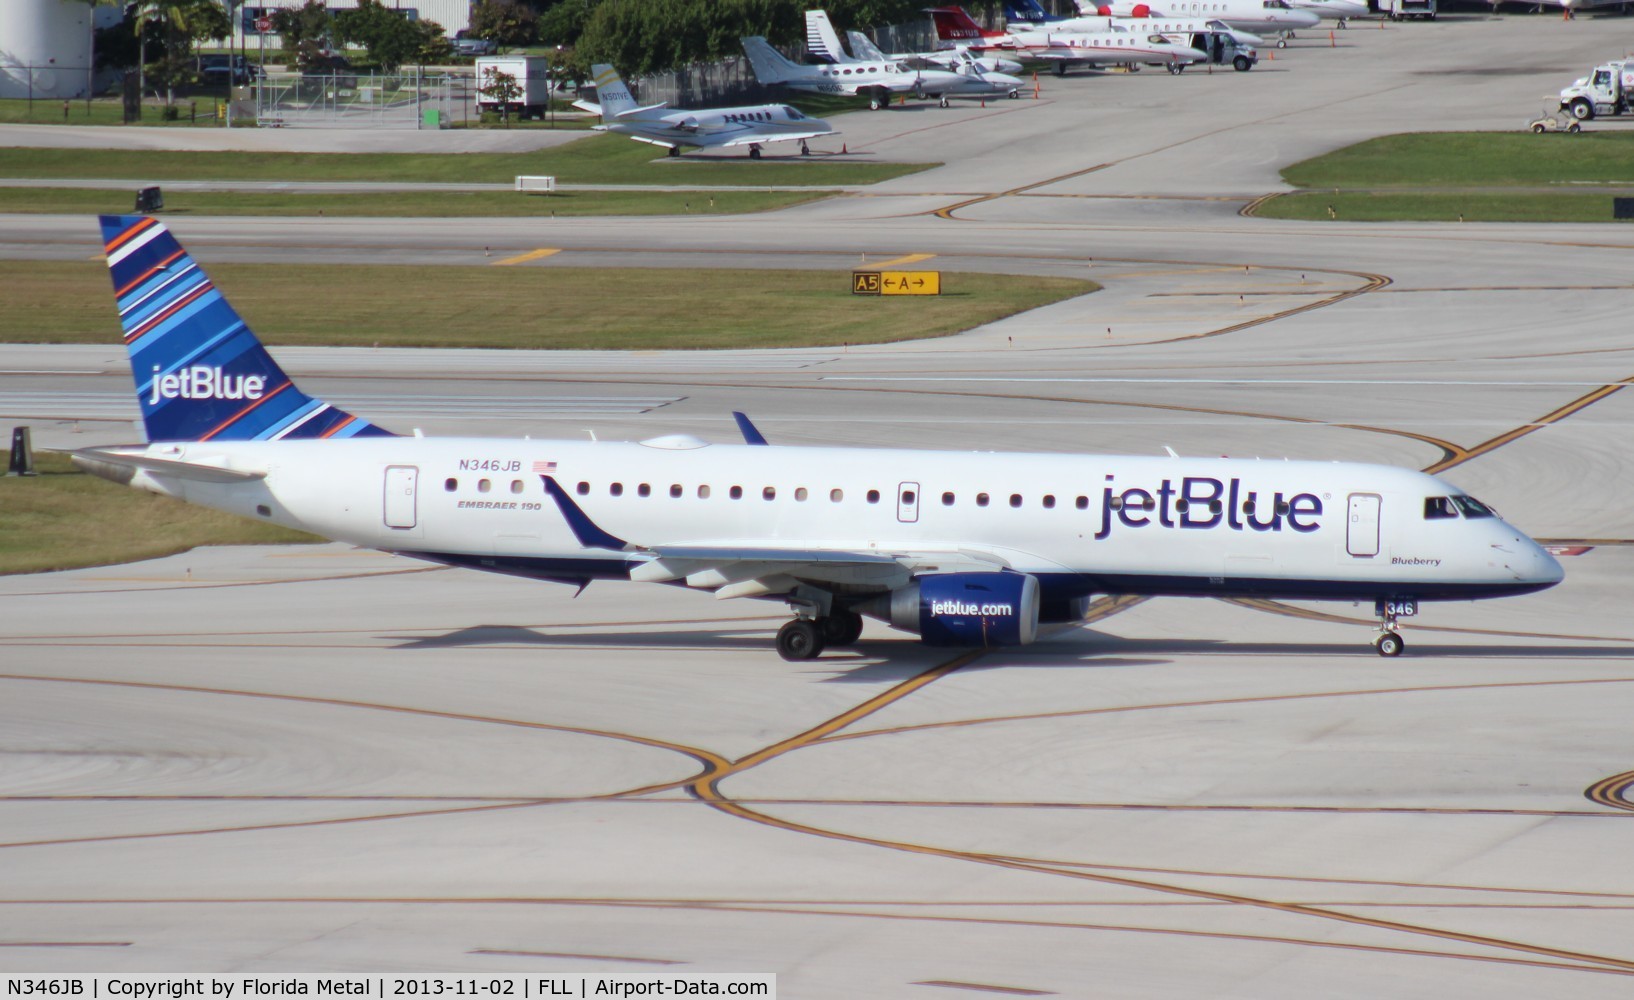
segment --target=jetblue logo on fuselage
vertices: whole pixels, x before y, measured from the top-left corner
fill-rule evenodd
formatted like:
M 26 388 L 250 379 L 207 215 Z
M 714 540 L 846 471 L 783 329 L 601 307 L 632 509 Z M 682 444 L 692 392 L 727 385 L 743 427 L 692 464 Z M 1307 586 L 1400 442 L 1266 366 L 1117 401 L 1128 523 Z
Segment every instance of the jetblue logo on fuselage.
M 180 399 L 258 400 L 265 394 L 266 377 L 259 375 L 228 375 L 219 367 L 193 366 L 163 375 L 159 375 L 159 366 L 154 365 L 149 405 L 156 405 L 162 400 Z
M 1164 528 L 1209 529 L 1223 527 L 1237 531 L 1281 531 L 1285 525 L 1294 532 L 1307 533 L 1319 530 L 1323 507 L 1322 498 L 1308 491 L 1287 496 L 1279 491 L 1266 495 L 1257 490 L 1245 490 L 1240 479 L 1223 480 L 1207 477 L 1183 477 L 1178 488 L 1166 477 L 1155 490 L 1138 487 L 1119 488 L 1111 484 L 1112 475 L 1103 491 L 1100 527 L 1094 537 L 1097 541 L 1109 537 L 1115 524 L 1137 529 L 1155 524 Z

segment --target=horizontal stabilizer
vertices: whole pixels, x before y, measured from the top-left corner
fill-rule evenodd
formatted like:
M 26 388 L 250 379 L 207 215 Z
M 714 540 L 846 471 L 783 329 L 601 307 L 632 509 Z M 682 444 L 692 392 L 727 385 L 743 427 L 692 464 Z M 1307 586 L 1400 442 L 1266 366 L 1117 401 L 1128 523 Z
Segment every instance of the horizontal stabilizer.
M 99 477 L 128 482 L 135 470 L 198 482 L 217 483 L 243 483 L 264 479 L 267 472 L 237 470 L 215 465 L 154 458 L 143 454 L 132 454 L 89 448 L 70 452 L 70 459 L 77 466 Z
M 636 118 L 648 112 L 652 112 L 664 109 L 669 105 L 667 101 L 651 105 L 632 108 L 615 113 L 614 117 L 621 120 L 626 119 Z

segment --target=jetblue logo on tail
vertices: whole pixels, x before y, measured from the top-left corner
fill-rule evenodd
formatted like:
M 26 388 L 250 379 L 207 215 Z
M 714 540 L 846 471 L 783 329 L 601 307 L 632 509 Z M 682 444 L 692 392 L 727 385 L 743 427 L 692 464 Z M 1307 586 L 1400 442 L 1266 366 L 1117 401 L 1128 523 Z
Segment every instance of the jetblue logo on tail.
M 161 400 L 178 399 L 255 400 L 261 399 L 265 391 L 266 377 L 259 375 L 228 375 L 219 367 L 194 366 L 160 376 L 159 366 L 154 365 L 149 406 L 158 404 Z

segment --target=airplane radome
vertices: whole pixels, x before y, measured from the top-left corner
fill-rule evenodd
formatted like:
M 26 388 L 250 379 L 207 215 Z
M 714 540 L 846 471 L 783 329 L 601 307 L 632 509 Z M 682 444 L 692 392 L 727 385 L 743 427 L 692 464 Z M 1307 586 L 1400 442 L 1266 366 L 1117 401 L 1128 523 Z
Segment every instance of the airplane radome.
M 713 444 L 682 434 L 633 443 L 400 436 L 300 392 L 165 227 L 150 217 L 103 216 L 103 238 L 149 443 L 77 450 L 73 460 L 90 472 L 136 488 L 418 559 L 581 586 L 601 579 L 661 583 L 788 604 L 795 617 L 777 633 L 777 650 L 788 660 L 808 659 L 858 640 L 865 614 L 943 646 L 1021 645 L 1033 641 L 1042 625 L 1079 621 L 1094 595 L 1251 596 L 1376 602 L 1378 653 L 1392 657 L 1404 649 L 1396 624 L 1422 601 L 1488 598 L 1540 591 L 1563 578 L 1557 561 L 1483 504 L 1431 475 L 1389 466 L 1346 463 L 776 446 L 739 415 L 746 444 Z

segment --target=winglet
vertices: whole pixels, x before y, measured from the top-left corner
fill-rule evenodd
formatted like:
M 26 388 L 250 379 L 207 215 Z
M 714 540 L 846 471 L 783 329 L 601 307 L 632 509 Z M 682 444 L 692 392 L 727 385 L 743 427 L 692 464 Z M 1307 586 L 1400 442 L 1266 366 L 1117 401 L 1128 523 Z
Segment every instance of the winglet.
M 547 494 L 553 498 L 580 544 L 588 548 L 601 548 L 617 551 L 626 551 L 629 547 L 625 541 L 608 533 L 596 525 L 571 498 L 551 475 L 541 475 Z
M 745 414 L 739 411 L 731 411 L 733 416 L 747 445 L 769 445 L 768 441 Z

